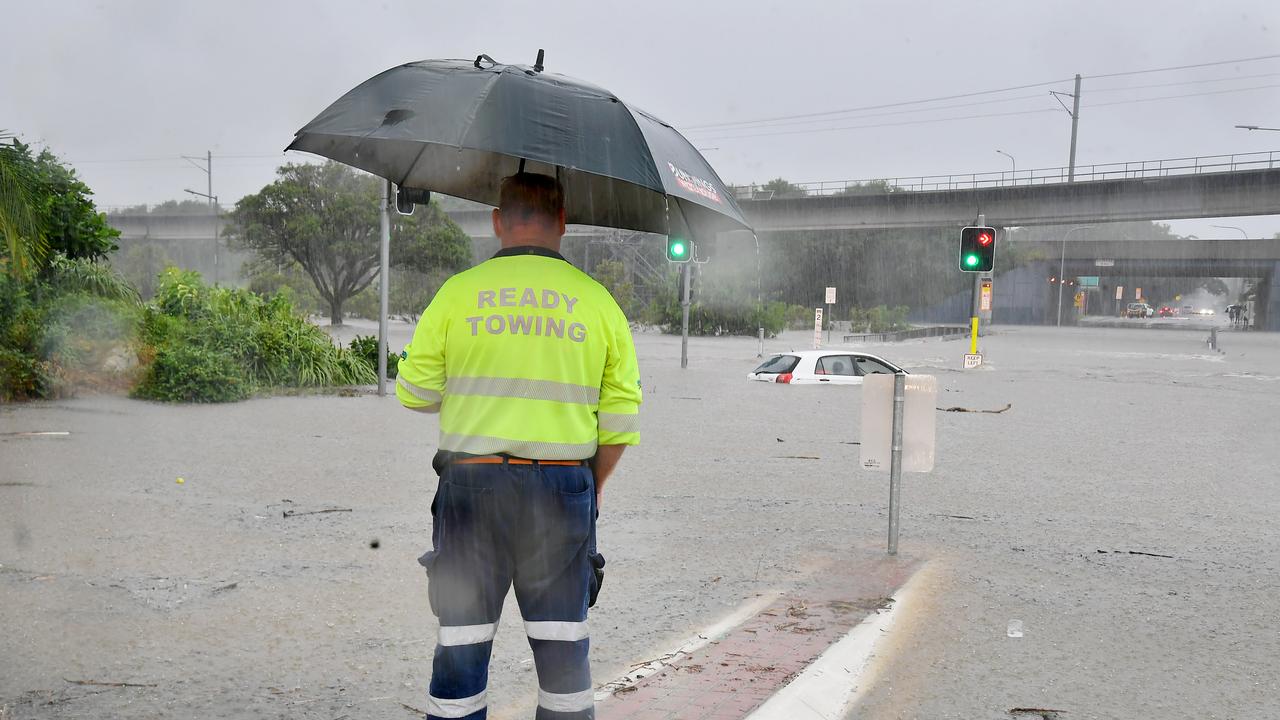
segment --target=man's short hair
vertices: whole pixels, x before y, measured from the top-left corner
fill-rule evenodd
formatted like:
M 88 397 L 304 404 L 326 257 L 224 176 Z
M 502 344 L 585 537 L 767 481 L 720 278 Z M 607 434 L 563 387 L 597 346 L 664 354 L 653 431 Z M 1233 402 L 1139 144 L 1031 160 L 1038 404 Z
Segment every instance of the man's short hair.
M 560 212 L 564 210 L 564 190 L 558 179 L 547 175 L 521 172 L 507 177 L 501 181 L 499 203 L 499 210 L 504 220 L 513 223 L 521 223 L 535 220 L 554 222 L 558 220 Z

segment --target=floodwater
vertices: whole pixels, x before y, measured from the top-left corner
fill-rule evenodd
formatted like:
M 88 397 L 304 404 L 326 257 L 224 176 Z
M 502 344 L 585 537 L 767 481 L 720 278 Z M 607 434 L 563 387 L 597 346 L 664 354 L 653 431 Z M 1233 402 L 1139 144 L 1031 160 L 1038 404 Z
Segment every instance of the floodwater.
M 939 412 L 937 469 L 904 478 L 901 551 L 929 562 L 928 582 L 880 651 L 878 679 L 854 712 L 864 718 L 1007 718 L 1014 707 L 1050 708 L 1072 717 L 1262 717 L 1274 712 L 1280 640 L 1280 537 L 1271 530 L 1280 511 L 1273 442 L 1280 423 L 1280 336 L 1222 332 L 1220 354 L 1206 348 L 1201 333 L 1130 329 L 999 328 L 982 342 L 989 364 L 979 371 L 958 370 L 968 342 L 919 341 L 871 348 L 910 369 L 939 377 L 939 407 L 1010 410 L 1000 413 Z M 393 399 L 367 395 L 268 397 L 230 405 L 191 407 L 94 397 L 0 408 L 0 669 L 0 718 L 165 717 L 407 718 L 424 705 L 435 627 L 416 557 L 429 545 L 435 419 L 400 410 Z M 604 592 L 591 617 L 595 679 L 601 684 L 666 651 L 761 592 L 810 581 L 813 569 L 851 553 L 879 552 L 886 533 L 887 476 L 858 469 L 859 389 L 754 384 L 743 377 L 757 363 L 754 339 L 692 339 L 690 369 L 679 369 L 679 337 L 637 336 L 645 391 L 643 446 L 630 450 L 606 491 L 600 522 L 600 548 L 609 561 Z M 514 602 L 509 602 L 496 643 L 489 691 L 493 718 L 528 717 L 535 702 L 535 677 Z M 806 348 L 810 334 L 794 333 L 766 343 L 771 351 Z M 409 326 L 393 324 L 393 349 L 408 338 Z M 1023 623 L 1022 638 L 1006 632 L 1015 618 Z

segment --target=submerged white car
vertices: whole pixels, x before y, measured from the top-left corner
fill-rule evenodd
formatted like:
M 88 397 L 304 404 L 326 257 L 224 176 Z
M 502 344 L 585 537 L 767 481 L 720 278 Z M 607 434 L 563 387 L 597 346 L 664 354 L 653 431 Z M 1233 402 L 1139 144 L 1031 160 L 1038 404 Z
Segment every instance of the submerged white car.
M 874 374 L 893 374 L 903 369 L 883 358 L 866 353 L 838 350 L 809 350 L 775 355 L 747 375 L 748 380 L 792 384 L 816 384 L 861 385 L 864 376 Z

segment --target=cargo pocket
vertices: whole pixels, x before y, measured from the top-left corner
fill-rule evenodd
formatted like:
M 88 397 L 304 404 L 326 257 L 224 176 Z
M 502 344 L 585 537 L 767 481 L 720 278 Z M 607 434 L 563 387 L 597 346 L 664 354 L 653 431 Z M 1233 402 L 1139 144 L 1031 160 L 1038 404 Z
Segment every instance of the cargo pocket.
M 591 575 L 589 579 L 589 600 L 588 607 L 594 607 L 603 584 L 605 560 L 604 556 L 597 552 L 588 555 L 591 568 Z
M 439 554 L 435 549 L 427 552 L 418 558 L 418 563 L 424 567 L 428 580 L 428 597 L 431 610 L 434 615 L 439 616 L 436 588 L 437 583 L 433 579 L 433 573 Z

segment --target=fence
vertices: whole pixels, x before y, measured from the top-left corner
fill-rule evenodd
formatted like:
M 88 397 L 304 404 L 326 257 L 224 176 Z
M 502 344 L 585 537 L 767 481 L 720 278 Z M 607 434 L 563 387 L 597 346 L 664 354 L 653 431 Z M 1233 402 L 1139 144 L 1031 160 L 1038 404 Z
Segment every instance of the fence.
M 1013 171 L 883 178 L 795 183 L 794 190 L 780 192 L 762 189 L 758 186 L 732 186 L 732 190 L 738 199 L 765 200 L 815 196 L 883 194 L 897 192 L 914 192 L 1044 185 L 1068 182 L 1069 167 L 1055 167 Z M 1124 180 L 1276 168 L 1280 166 L 1280 151 L 1260 152 L 1084 165 L 1076 166 L 1074 177 L 1076 182 L 1111 180 Z
M 964 336 L 970 329 L 963 326 L 933 326 L 907 330 L 879 333 L 849 334 L 843 336 L 843 343 L 860 342 L 893 342 L 934 337 Z

